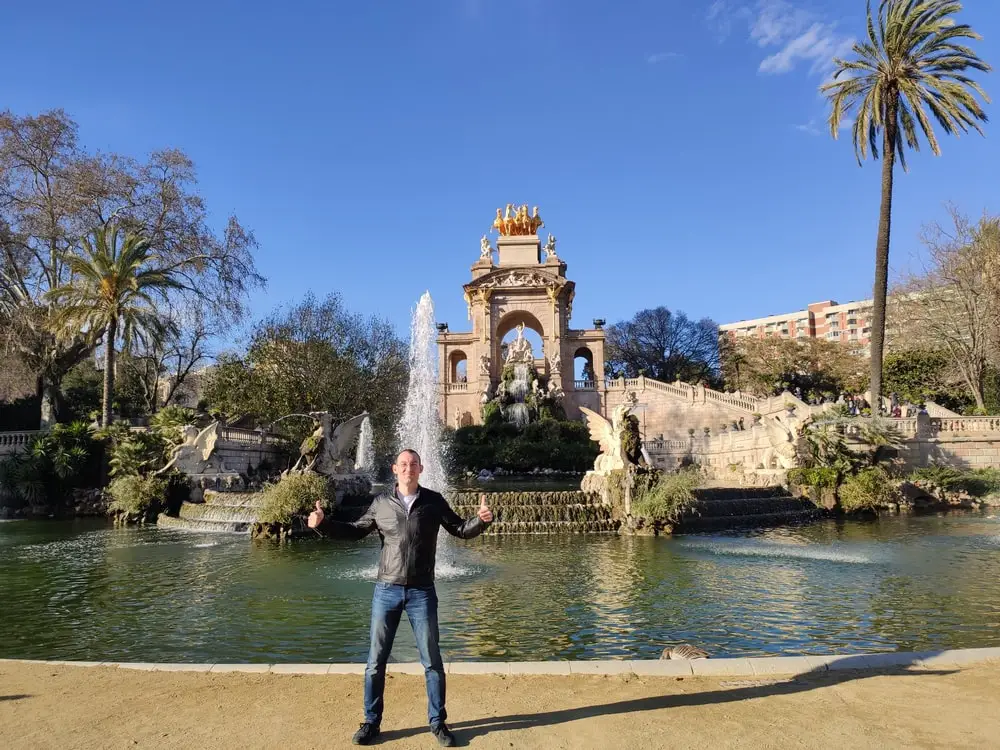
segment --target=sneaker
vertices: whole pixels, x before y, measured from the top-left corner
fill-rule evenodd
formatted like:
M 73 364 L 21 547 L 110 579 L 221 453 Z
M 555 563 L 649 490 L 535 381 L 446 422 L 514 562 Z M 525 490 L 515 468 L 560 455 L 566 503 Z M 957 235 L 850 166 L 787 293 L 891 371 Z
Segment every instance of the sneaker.
M 380 731 L 378 725 L 366 722 L 361 724 L 359 730 L 353 735 L 352 742 L 355 745 L 369 745 L 373 743 Z
M 444 747 L 452 747 L 457 746 L 456 738 L 446 724 L 442 723 L 436 727 L 431 728 L 432 733 L 437 739 L 440 745 Z

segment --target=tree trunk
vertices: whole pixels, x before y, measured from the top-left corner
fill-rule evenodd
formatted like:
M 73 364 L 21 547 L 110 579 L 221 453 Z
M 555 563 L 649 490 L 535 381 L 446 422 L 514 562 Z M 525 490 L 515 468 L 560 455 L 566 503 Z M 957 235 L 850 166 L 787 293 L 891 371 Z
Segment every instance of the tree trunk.
M 36 393 L 39 399 L 40 407 L 39 429 L 44 430 L 49 429 L 56 424 L 57 418 L 57 406 L 54 391 L 56 390 L 46 379 L 43 375 L 39 375 L 36 380 Z
M 107 427 L 111 425 L 114 382 L 114 375 L 115 357 L 114 344 L 117 333 L 117 320 L 112 319 L 109 323 L 105 337 L 105 343 L 106 349 L 105 354 L 102 409 L 102 426 Z
M 886 317 L 886 306 L 893 183 L 897 121 L 898 94 L 892 93 L 887 100 L 882 160 L 882 198 L 876 248 L 874 284 L 873 289 L 873 318 L 871 322 L 871 377 L 870 388 L 872 415 L 880 414 L 882 394 L 882 372 Z

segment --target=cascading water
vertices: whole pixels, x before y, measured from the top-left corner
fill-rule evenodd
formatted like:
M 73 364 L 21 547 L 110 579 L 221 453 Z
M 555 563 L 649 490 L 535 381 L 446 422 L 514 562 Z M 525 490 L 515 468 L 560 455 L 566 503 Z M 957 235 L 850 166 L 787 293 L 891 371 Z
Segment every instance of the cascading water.
M 374 441 L 370 418 L 366 416 L 362 423 L 358 440 L 355 464 L 355 470 L 363 474 L 371 480 L 375 475 Z
M 508 387 L 508 392 L 514 400 L 506 409 L 506 415 L 507 421 L 515 424 L 519 427 L 525 427 L 529 421 L 529 412 L 525 400 L 529 390 L 529 365 L 519 363 L 514 366 L 514 376 Z
M 441 445 L 441 428 L 438 412 L 438 380 L 436 350 L 436 331 L 433 302 L 429 292 L 424 292 L 412 316 L 409 361 L 410 374 L 408 391 L 402 419 L 398 427 L 399 449 L 412 448 L 420 454 L 423 466 L 420 485 L 442 492 L 447 491 L 447 481 L 444 469 Z

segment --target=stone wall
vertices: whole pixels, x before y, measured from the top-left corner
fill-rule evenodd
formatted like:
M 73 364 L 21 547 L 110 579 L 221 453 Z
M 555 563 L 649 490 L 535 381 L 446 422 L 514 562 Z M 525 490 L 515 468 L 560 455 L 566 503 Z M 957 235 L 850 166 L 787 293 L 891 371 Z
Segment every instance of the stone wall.
M 723 425 L 729 426 L 742 420 L 746 429 L 754 422 L 754 415 L 773 416 L 784 414 L 788 406 L 794 406 L 797 417 L 804 417 L 821 409 L 806 404 L 788 392 L 764 400 L 738 392 L 727 393 L 679 382 L 665 383 L 650 378 L 640 377 L 633 379 L 605 380 L 603 413 L 606 417 L 633 392 L 639 404 L 633 411 L 639 420 L 640 431 L 644 440 L 688 440 L 690 430 L 701 436 L 707 426 L 712 434 L 720 432 Z
M 257 469 L 262 461 L 266 459 L 271 466 L 283 469 L 288 457 L 280 447 L 279 443 L 271 436 L 257 431 L 222 427 L 220 431 L 220 438 L 216 444 L 215 453 L 222 458 L 229 469 L 242 473 L 247 473 L 249 469 Z M 23 451 L 32 437 L 40 433 L 36 431 L 18 431 L 16 432 L 0 432 L 0 457 Z
M 915 418 L 885 420 L 903 436 L 903 446 L 897 453 L 906 471 L 930 465 L 943 465 L 974 469 L 1000 466 L 1000 417 L 971 417 L 939 418 L 921 415 Z M 708 436 L 702 431 L 683 439 L 663 440 L 645 440 L 643 444 L 656 466 L 671 471 L 688 461 L 698 462 L 712 479 L 737 481 L 744 471 L 774 479 L 780 468 L 769 449 L 771 445 L 765 430 L 760 425 L 752 424 L 745 430 L 712 431 Z

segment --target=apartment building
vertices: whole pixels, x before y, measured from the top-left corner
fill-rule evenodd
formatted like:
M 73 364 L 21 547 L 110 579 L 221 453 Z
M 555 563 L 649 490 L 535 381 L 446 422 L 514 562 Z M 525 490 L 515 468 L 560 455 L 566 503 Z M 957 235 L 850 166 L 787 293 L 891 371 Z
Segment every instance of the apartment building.
M 809 304 L 804 310 L 719 325 L 720 335 L 726 334 L 732 339 L 747 337 L 765 338 L 773 336 L 793 339 L 822 338 L 848 346 L 856 353 L 867 354 L 869 350 L 872 312 L 872 299 L 841 304 L 831 300 Z

